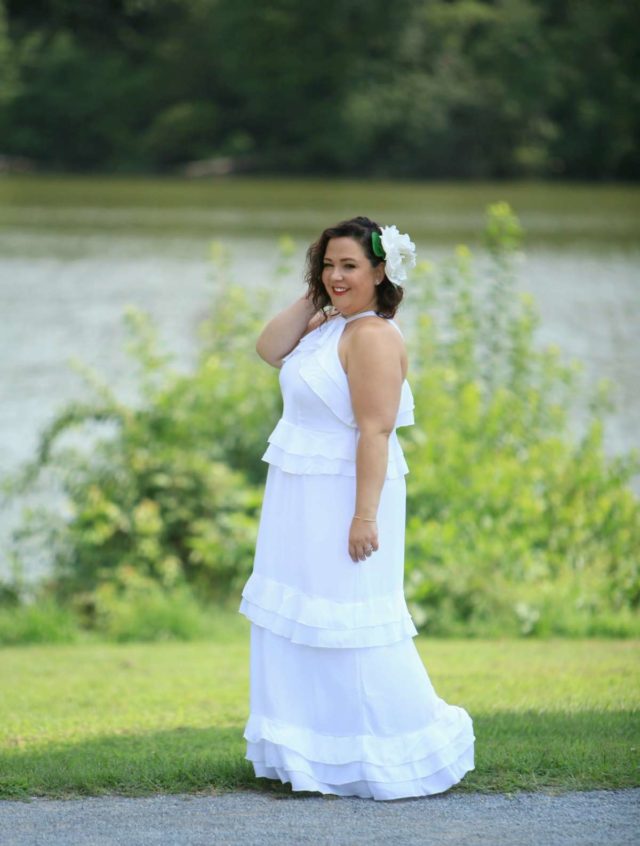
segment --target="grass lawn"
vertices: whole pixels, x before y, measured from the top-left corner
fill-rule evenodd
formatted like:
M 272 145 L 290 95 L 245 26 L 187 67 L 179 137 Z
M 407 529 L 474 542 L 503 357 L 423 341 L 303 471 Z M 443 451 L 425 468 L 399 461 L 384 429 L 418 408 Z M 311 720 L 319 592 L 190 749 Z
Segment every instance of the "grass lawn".
M 291 786 L 254 778 L 251 764 L 244 759 L 245 745 L 242 733 L 248 714 L 249 622 L 239 615 L 230 616 L 225 637 L 208 642 L 145 644 L 100 644 L 25 646 L 0 649 L 0 798 L 36 796 L 65 797 L 111 793 L 139 795 L 161 792 L 207 792 L 251 787 L 287 794 Z M 464 706 L 473 718 L 476 737 L 476 767 L 453 791 L 554 790 L 627 787 L 640 785 L 639 640 L 440 640 L 422 637 L 414 640 L 438 694 L 450 703 Z

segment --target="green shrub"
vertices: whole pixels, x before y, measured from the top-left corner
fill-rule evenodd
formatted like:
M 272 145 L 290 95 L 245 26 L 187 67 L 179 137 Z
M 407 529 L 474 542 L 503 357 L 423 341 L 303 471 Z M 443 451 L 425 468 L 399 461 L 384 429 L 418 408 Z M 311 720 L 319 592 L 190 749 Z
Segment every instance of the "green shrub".
M 143 575 L 135 567 L 123 565 L 118 568 L 117 578 L 102 583 L 93 593 L 92 599 L 95 604 L 95 630 L 110 640 L 120 641 L 192 640 L 202 637 L 210 630 L 206 611 L 197 600 L 188 586 L 183 584 L 168 590 L 153 579 Z
M 606 459 L 603 449 L 603 415 L 611 407 L 607 382 L 600 383 L 587 399 L 589 406 L 584 433 L 578 439 L 571 428 L 569 411 L 584 397 L 579 382 L 579 366 L 562 364 L 557 347 L 536 348 L 533 337 L 539 320 L 531 295 L 515 292 L 515 263 L 520 236 L 518 220 L 504 203 L 490 208 L 485 240 L 489 259 L 482 270 L 463 246 L 438 270 L 422 265 L 411 289 L 419 292 L 413 309 L 418 315 L 412 338 L 412 384 L 416 401 L 417 428 L 401 431 L 408 462 L 407 594 L 416 622 L 432 633 L 601 633 L 640 630 L 637 613 L 640 600 L 640 504 L 627 483 L 640 468 L 637 453 Z
M 25 643 L 75 643 L 79 636 L 77 619 L 72 609 L 62 607 L 52 599 L 46 597 L 36 602 L 29 602 L 18 605 L 0 607 L 0 645 L 13 645 Z
M 146 608 L 139 591 L 130 592 L 132 577 L 143 584 L 159 620 L 159 608 L 169 595 L 188 613 L 187 586 L 204 602 L 229 602 L 249 574 L 252 563 L 262 483 L 267 467 L 260 459 L 272 422 L 278 415 L 277 375 L 255 355 L 255 338 L 260 322 L 259 306 L 219 275 L 216 281 L 224 296 L 215 297 L 215 306 L 201 327 L 199 356 L 194 372 L 179 372 L 160 346 L 148 316 L 131 307 L 125 313 L 129 352 L 138 370 L 138 400 L 126 406 L 95 373 L 76 363 L 94 394 L 91 401 L 67 404 L 42 434 L 37 455 L 6 488 L 18 495 L 55 482 L 65 501 L 61 509 L 28 509 L 15 536 L 13 554 L 17 573 L 28 568 L 28 555 L 48 550 L 53 570 L 40 587 L 64 605 L 71 602 L 84 626 L 101 630 L 132 630 L 125 618 Z M 90 449 L 65 446 L 64 434 L 81 427 L 94 434 Z M 222 273 L 227 260 L 216 248 L 217 269 Z M 172 627 L 176 634 L 182 625 L 176 615 Z M 111 622 L 104 624 L 106 607 Z M 152 592 L 157 584 L 165 593 Z

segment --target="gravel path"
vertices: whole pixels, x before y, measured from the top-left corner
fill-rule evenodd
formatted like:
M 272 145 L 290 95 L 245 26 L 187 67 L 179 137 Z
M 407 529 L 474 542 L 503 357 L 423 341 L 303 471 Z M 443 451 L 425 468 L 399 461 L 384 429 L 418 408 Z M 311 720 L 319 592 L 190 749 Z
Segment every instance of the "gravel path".
M 4 846 L 211 846 L 372 846 L 416 844 L 423 846 L 488 846 L 638 846 L 640 842 L 640 789 L 580 792 L 553 795 L 542 793 L 519 793 L 500 795 L 450 793 L 424 798 L 377 802 L 355 798 L 285 795 L 280 797 L 252 791 L 229 792 L 218 795 L 162 795 L 140 798 L 110 796 L 68 800 L 34 799 L 27 801 L 0 801 L 0 843 Z

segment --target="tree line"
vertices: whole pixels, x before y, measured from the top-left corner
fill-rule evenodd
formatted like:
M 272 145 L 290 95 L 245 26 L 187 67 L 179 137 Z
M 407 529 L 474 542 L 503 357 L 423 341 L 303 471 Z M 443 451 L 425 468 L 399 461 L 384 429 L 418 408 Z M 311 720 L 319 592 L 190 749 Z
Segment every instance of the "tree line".
M 640 7 L 626 2 L 593 0 L 395 0 L 393 4 L 379 0 L 272 0 L 264 4 L 249 0 L 19 0 L 0 0 L 0 155 L 24 158 L 45 169 L 117 172 L 169 172 L 189 161 L 213 159 L 230 161 L 230 167 L 262 173 L 368 176 L 403 178 L 504 178 L 637 179 L 640 174 L 640 88 L 640 55 L 635 43 L 640 26 Z

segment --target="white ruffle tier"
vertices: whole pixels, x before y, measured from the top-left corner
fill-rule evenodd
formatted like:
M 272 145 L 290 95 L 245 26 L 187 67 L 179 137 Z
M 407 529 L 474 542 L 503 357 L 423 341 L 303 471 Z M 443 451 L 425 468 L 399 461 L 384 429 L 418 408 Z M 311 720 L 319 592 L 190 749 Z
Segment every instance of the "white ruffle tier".
M 354 414 L 349 392 L 347 377 L 340 364 L 336 349 L 338 337 L 333 343 L 328 342 L 311 355 L 303 357 L 299 369 L 299 375 L 345 425 L 355 428 L 357 424 Z M 414 425 L 414 401 L 410 386 L 405 379 L 402 386 L 400 401 L 395 427 Z
M 247 742 L 247 759 L 252 761 L 256 775 L 292 783 L 292 789 L 384 800 L 427 795 L 446 791 L 474 767 L 474 737 L 471 719 L 464 709 L 449 705 L 436 695 L 411 638 L 383 647 L 347 649 L 337 652 L 292 644 L 267 629 L 252 625 L 252 710 L 243 735 Z
M 358 430 L 342 426 L 332 431 L 318 431 L 281 418 L 268 438 L 269 445 L 262 457 L 263 461 L 274 464 L 289 473 L 302 474 L 323 474 L 356 476 L 356 453 L 358 437 Z M 387 478 L 395 478 L 408 473 L 409 469 L 396 433 L 392 432 L 388 440 L 388 455 Z
M 385 645 L 418 634 L 407 607 L 403 592 L 371 599 L 367 602 L 339 602 L 320 596 L 309 596 L 299 590 L 260 575 L 254 571 L 244 586 L 239 611 L 253 622 L 294 643 L 318 647 L 348 648 Z
M 367 562 L 353 562 L 348 553 L 349 516 L 353 514 L 355 488 L 353 476 L 291 474 L 270 463 L 266 481 L 253 570 L 243 588 L 239 611 L 256 624 L 265 627 L 295 643 L 311 646 L 344 648 L 385 644 L 418 634 L 406 605 L 403 589 L 404 534 L 406 483 L 404 476 L 386 480 L 381 491 L 378 513 L 379 549 Z

